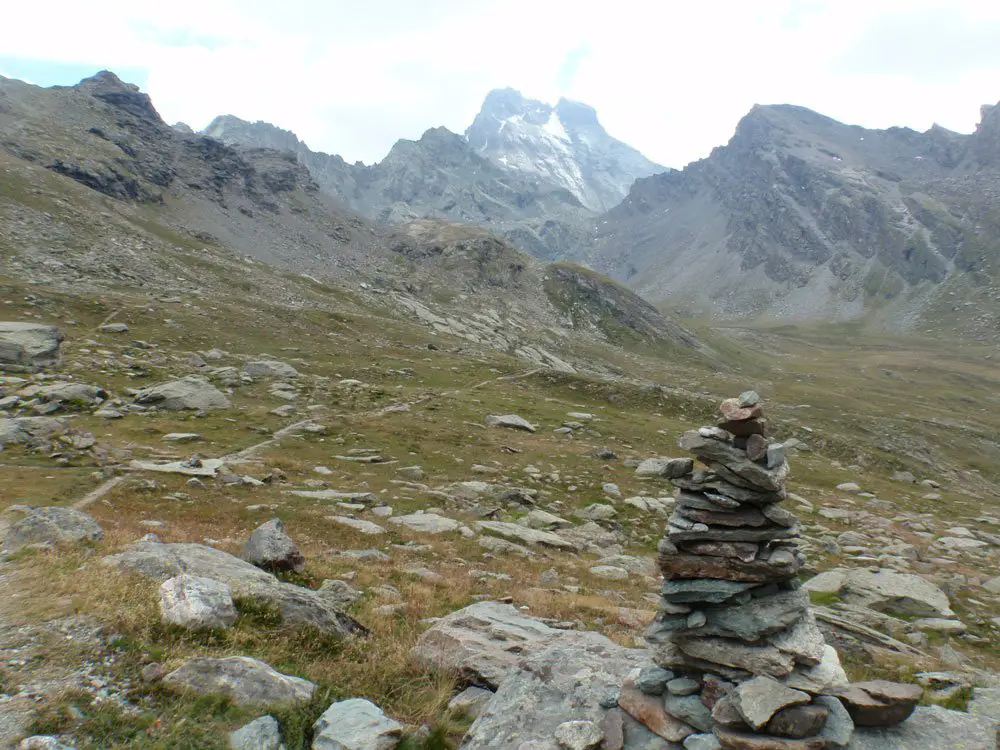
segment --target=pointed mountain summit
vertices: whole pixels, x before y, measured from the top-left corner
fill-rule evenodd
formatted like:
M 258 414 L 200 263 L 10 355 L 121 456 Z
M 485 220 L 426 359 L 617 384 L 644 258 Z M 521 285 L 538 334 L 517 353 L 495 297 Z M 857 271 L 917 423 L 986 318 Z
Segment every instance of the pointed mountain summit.
M 508 88 L 494 90 L 487 95 L 480 112 L 466 132 L 466 137 L 476 152 L 507 170 L 536 177 L 565 188 L 574 194 L 584 206 L 594 211 L 605 211 L 618 204 L 626 195 L 636 179 L 667 171 L 664 167 L 654 163 L 633 148 L 610 136 L 601 125 L 594 108 L 582 103 L 561 98 L 554 107 L 543 102 L 525 97 L 518 91 Z

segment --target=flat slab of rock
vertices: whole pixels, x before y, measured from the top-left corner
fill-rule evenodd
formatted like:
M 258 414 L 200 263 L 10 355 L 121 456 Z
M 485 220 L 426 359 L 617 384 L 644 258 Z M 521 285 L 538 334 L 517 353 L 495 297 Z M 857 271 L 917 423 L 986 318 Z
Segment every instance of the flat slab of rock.
M 477 530 L 491 533 L 509 540 L 528 545 L 547 547 L 569 551 L 575 551 L 579 549 L 578 545 L 562 537 L 551 532 L 530 528 L 512 523 L 493 521 L 481 521 L 476 523 Z
M 316 591 L 280 581 L 274 576 L 237 557 L 218 549 L 198 544 L 164 544 L 156 542 L 137 542 L 121 553 L 104 558 L 104 563 L 154 579 L 165 580 L 184 573 L 195 576 L 210 578 L 227 583 L 236 597 L 254 597 L 270 603 L 279 609 L 285 623 L 293 625 L 309 625 L 324 632 L 344 635 L 365 630 L 357 621 L 340 611 Z
M 771 677 L 759 676 L 738 685 L 731 694 L 731 701 L 737 710 L 750 727 L 758 731 L 769 723 L 774 715 L 786 707 L 808 704 L 811 699 L 807 693 L 789 688 Z
M 162 618 L 169 623 L 190 629 L 209 628 L 227 628 L 235 623 L 237 615 L 232 598 L 231 588 L 224 583 L 210 578 L 182 574 L 166 581 L 160 586 L 160 609 Z
M 334 703 L 323 713 L 313 726 L 313 750 L 393 750 L 403 736 L 404 725 L 390 718 L 376 705 L 365 699 L 351 699 Z
M 295 368 L 288 364 L 277 360 L 258 360 L 245 363 L 244 370 L 245 373 L 253 377 L 287 377 L 292 378 L 297 377 L 299 373 Z
M 366 535 L 380 535 L 386 533 L 386 529 L 383 527 L 370 521 L 344 516 L 329 516 L 328 519 L 341 525 L 346 526 Z
M 389 522 L 397 525 L 401 525 L 418 532 L 437 534 L 456 531 L 461 525 L 458 521 L 432 513 L 414 513 L 412 514 L 390 518 Z
M 375 504 L 378 500 L 377 496 L 373 493 L 369 492 L 346 492 L 329 489 L 322 490 L 286 490 L 281 493 L 311 499 L 339 501 L 354 503 Z
M 520 416 L 512 414 L 506 415 L 490 415 L 485 418 L 486 425 L 521 430 L 533 433 L 538 429 L 535 426 Z
M 61 344 L 65 337 L 56 326 L 25 322 L 0 322 L 0 366 L 5 366 L 29 369 L 52 366 L 58 364 Z
M 788 471 L 788 465 L 784 464 L 772 470 L 751 461 L 746 452 L 729 443 L 701 435 L 697 429 L 682 434 L 678 443 L 681 448 L 692 452 L 705 462 L 719 464 L 727 469 L 753 488 L 769 491 L 781 490 Z
M 303 704 L 311 699 L 316 686 L 307 680 L 283 674 L 261 661 L 245 656 L 235 656 L 223 658 L 195 658 L 163 677 L 163 682 L 172 688 L 190 690 L 201 695 L 217 694 L 227 696 L 240 705 Z
M 28 509 L 23 517 L 13 523 L 0 541 L 0 553 L 8 555 L 30 545 L 65 545 L 100 541 L 103 537 L 103 531 L 98 523 L 89 515 L 81 511 L 70 508 L 54 506 Z
M 177 474 L 196 477 L 214 477 L 225 464 L 221 459 L 201 459 L 194 464 L 188 461 L 159 462 L 142 460 L 132 460 L 129 464 L 130 469 L 138 471 L 148 471 L 162 473 Z
M 628 679 L 622 684 L 618 700 L 618 704 L 621 709 L 656 735 L 671 742 L 680 742 L 698 730 L 673 716 L 665 710 L 663 697 L 649 695 L 636 688 L 633 679 Z
M 169 411 L 191 410 L 208 410 L 229 408 L 231 405 L 228 398 L 205 378 L 195 375 L 191 375 L 141 390 L 135 397 L 135 402 L 142 405 L 154 406 Z

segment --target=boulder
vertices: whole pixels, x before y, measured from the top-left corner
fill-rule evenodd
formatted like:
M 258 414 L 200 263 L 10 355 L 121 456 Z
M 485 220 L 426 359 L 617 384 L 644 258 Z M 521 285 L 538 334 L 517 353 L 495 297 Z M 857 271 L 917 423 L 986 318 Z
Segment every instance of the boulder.
M 162 409 L 171 411 L 190 410 L 208 410 L 229 408 L 231 404 L 227 397 L 205 378 L 193 374 L 185 377 L 141 390 L 135 397 L 135 402 L 141 405 L 156 406 Z
M 891 727 L 857 727 L 847 749 L 852 750 L 994 750 L 997 746 L 997 721 L 995 716 L 989 721 L 978 720 L 964 712 L 948 710 L 940 706 L 921 706 L 916 708 L 907 721 Z
M 643 650 L 625 648 L 596 633 L 563 631 L 568 637 L 557 636 L 538 651 L 529 647 L 519 658 L 514 658 L 494 697 L 487 704 L 466 735 L 461 747 L 470 750 L 487 747 L 498 750 L 515 750 L 529 747 L 528 740 L 546 740 L 551 744 L 538 745 L 554 750 L 558 745 L 552 742 L 557 729 L 568 722 L 590 722 L 600 725 L 604 719 L 607 706 L 612 706 L 623 679 L 644 665 L 647 657 Z M 508 648 L 515 649 L 516 643 L 508 643 Z M 563 730 L 568 741 L 569 728 Z M 625 744 L 631 748 L 640 745 Z
M 76 750 L 75 745 L 65 744 L 56 737 L 48 735 L 36 735 L 23 739 L 17 746 L 17 750 Z
M 37 391 L 36 397 L 49 403 L 68 404 L 84 407 L 96 406 L 109 397 L 108 392 L 97 386 L 84 383 L 72 383 L 64 382 L 46 386 Z
M 496 690 L 508 676 L 517 672 L 520 660 L 542 651 L 555 644 L 577 645 L 590 643 L 593 633 L 553 628 L 538 619 L 523 614 L 511 605 L 487 601 L 476 603 L 443 617 L 421 635 L 411 653 L 412 658 L 422 669 L 442 669 L 456 672 L 468 683 Z
M 881 569 L 876 572 L 861 568 L 851 569 L 836 569 L 823 574 L 831 577 L 831 584 L 834 573 L 844 573 L 843 583 L 839 590 L 841 598 L 848 604 L 855 604 L 891 615 L 909 617 L 951 618 L 954 614 L 950 607 L 947 595 L 938 586 L 915 574 L 900 573 L 890 569 Z
M 242 554 L 243 559 L 260 568 L 274 572 L 292 571 L 301 572 L 305 566 L 305 559 L 292 539 L 286 533 L 281 519 L 272 519 L 254 530 L 243 549 Z
M 73 508 L 57 507 L 26 508 L 25 515 L 10 526 L 0 545 L 0 552 L 6 555 L 12 554 L 29 545 L 50 545 L 75 544 L 100 541 L 103 537 L 103 531 L 97 522 L 89 515 Z
M 37 445 L 50 440 L 66 431 L 67 423 L 60 419 L 48 417 L 21 417 L 0 419 L 0 448 L 7 444 Z
M 883 680 L 875 680 L 863 682 L 853 683 L 836 691 L 835 695 L 846 708 L 856 726 L 874 726 L 883 727 L 896 725 L 906 720 L 913 712 L 923 693 L 923 689 L 918 685 L 895 683 Z
M 233 656 L 222 658 L 196 658 L 189 661 L 163 678 L 163 683 L 175 689 L 192 691 L 200 695 L 217 694 L 227 696 L 239 705 L 266 705 L 307 703 L 311 699 L 316 685 L 304 679 L 280 673 L 262 661 L 244 656 Z
M 678 478 L 691 472 L 693 468 L 693 459 L 687 458 L 650 458 L 642 461 L 636 468 L 635 473 L 636 477 L 644 477 Z
M 243 369 L 246 374 L 252 377 L 272 377 L 293 378 L 299 375 L 298 371 L 289 364 L 275 360 L 257 360 L 246 363 Z
M 124 552 L 104 558 L 105 564 L 160 580 L 165 580 L 184 573 L 195 576 L 215 579 L 229 585 L 235 596 L 259 599 L 269 603 L 280 611 L 284 622 L 291 625 L 307 625 L 328 633 L 343 635 L 364 631 L 363 627 L 352 618 L 340 611 L 325 597 L 316 591 L 280 581 L 274 576 L 235 556 L 205 545 L 140 541 L 131 545 Z
M 262 716 L 230 734 L 230 744 L 231 750 L 286 750 L 281 740 L 280 728 L 278 723 L 272 716 Z
M 376 705 L 365 699 L 352 699 L 333 703 L 313 725 L 312 750 L 393 750 L 402 738 L 404 725 L 390 718 Z
M 42 324 L 22 322 L 0 322 L 0 368 L 34 369 L 56 365 L 59 361 L 60 346 L 65 337 L 57 327 Z
M 230 587 L 222 582 L 207 578 L 183 574 L 167 580 L 160 586 L 160 608 L 162 617 L 166 622 L 190 629 L 209 628 L 226 628 L 234 624 L 237 618 Z

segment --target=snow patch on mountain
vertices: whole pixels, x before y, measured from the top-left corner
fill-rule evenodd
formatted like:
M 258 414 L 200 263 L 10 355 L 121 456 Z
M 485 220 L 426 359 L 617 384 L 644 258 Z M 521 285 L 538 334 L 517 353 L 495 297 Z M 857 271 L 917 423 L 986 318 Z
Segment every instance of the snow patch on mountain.
M 587 105 L 562 99 L 553 107 L 537 100 L 527 99 L 513 89 L 502 89 L 490 92 L 474 122 L 466 132 L 466 137 L 475 150 L 501 167 L 553 183 L 570 191 L 587 207 L 594 211 L 604 211 L 618 204 L 626 195 L 636 179 L 667 170 L 647 159 L 637 151 L 607 134 L 597 119 L 596 112 Z

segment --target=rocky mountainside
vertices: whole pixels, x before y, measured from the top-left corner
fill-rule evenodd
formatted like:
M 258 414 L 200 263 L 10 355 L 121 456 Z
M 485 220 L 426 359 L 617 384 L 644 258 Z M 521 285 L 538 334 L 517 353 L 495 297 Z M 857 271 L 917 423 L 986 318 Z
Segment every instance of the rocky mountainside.
M 321 190 L 308 169 L 289 151 L 231 145 L 164 124 L 147 96 L 106 71 L 75 86 L 46 89 L 0 79 L 0 163 L 5 167 L 0 206 L 0 246 L 12 273 L 44 283 L 99 290 L 113 284 L 215 294 L 220 284 L 239 284 L 284 304 L 301 305 L 281 275 L 292 272 L 339 290 L 348 284 L 376 307 L 473 343 L 506 351 L 540 365 L 568 371 L 589 367 L 564 352 L 575 341 L 674 348 L 690 352 L 703 349 L 694 337 L 647 306 L 640 298 L 597 274 L 588 286 L 572 285 L 556 300 L 546 294 L 547 266 L 485 230 L 435 219 L 388 228 L 372 223 Z M 451 170 L 482 170 L 509 182 L 513 178 L 471 152 L 461 137 L 438 128 L 417 142 L 400 142 L 380 165 L 358 173 L 357 199 L 376 191 L 400 207 L 416 205 L 416 194 L 436 195 L 442 200 L 487 203 L 485 191 L 501 184 L 482 177 L 483 193 L 467 195 L 454 188 Z M 211 259 L 264 264 L 252 281 L 231 269 L 227 280 L 201 268 Z M 584 211 L 568 192 L 552 187 L 571 206 Z M 602 323 L 616 316 L 622 321 L 613 328 Z M 505 216 L 499 199 L 489 209 Z M 601 300 L 601 289 L 609 290 L 607 306 Z M 260 274 L 276 277 L 263 283 Z M 548 210 L 537 205 L 539 218 Z
M 606 211 L 621 202 L 636 179 L 667 171 L 664 167 L 653 163 L 633 148 L 609 135 L 599 123 L 596 111 L 586 104 L 561 98 L 554 107 L 539 101 L 523 97 L 519 92 L 509 88 L 494 90 L 488 94 L 479 113 L 465 133 L 469 143 L 477 152 L 504 168 L 520 174 L 535 175 L 572 192 L 582 204 L 597 212 Z
M 523 250 L 544 259 L 568 255 L 588 237 L 592 215 L 569 190 L 531 174 L 520 174 L 499 167 L 474 151 L 462 137 L 443 128 L 428 129 L 418 141 L 399 140 L 384 159 L 375 165 L 349 164 L 338 156 L 312 151 L 292 133 L 263 122 L 249 123 L 229 115 L 216 118 L 203 133 L 228 144 L 275 149 L 295 153 L 300 163 L 307 167 L 323 190 L 370 219 L 395 225 L 423 217 L 475 223 L 505 236 Z
M 912 326 L 925 311 L 945 312 L 959 293 L 978 306 L 963 317 L 978 322 L 980 333 L 990 328 L 990 299 L 998 293 L 997 277 L 1000 217 L 995 208 L 1000 186 L 997 156 L 1000 116 L 988 106 L 976 134 L 965 136 L 936 126 L 923 133 L 904 128 L 870 130 L 840 123 L 799 106 L 757 106 L 740 122 L 730 143 L 684 169 L 639 180 L 625 200 L 600 221 L 594 262 L 650 299 L 686 303 L 700 312 L 726 316 L 766 315 L 794 319 L 843 319 L 885 307 L 887 317 Z

